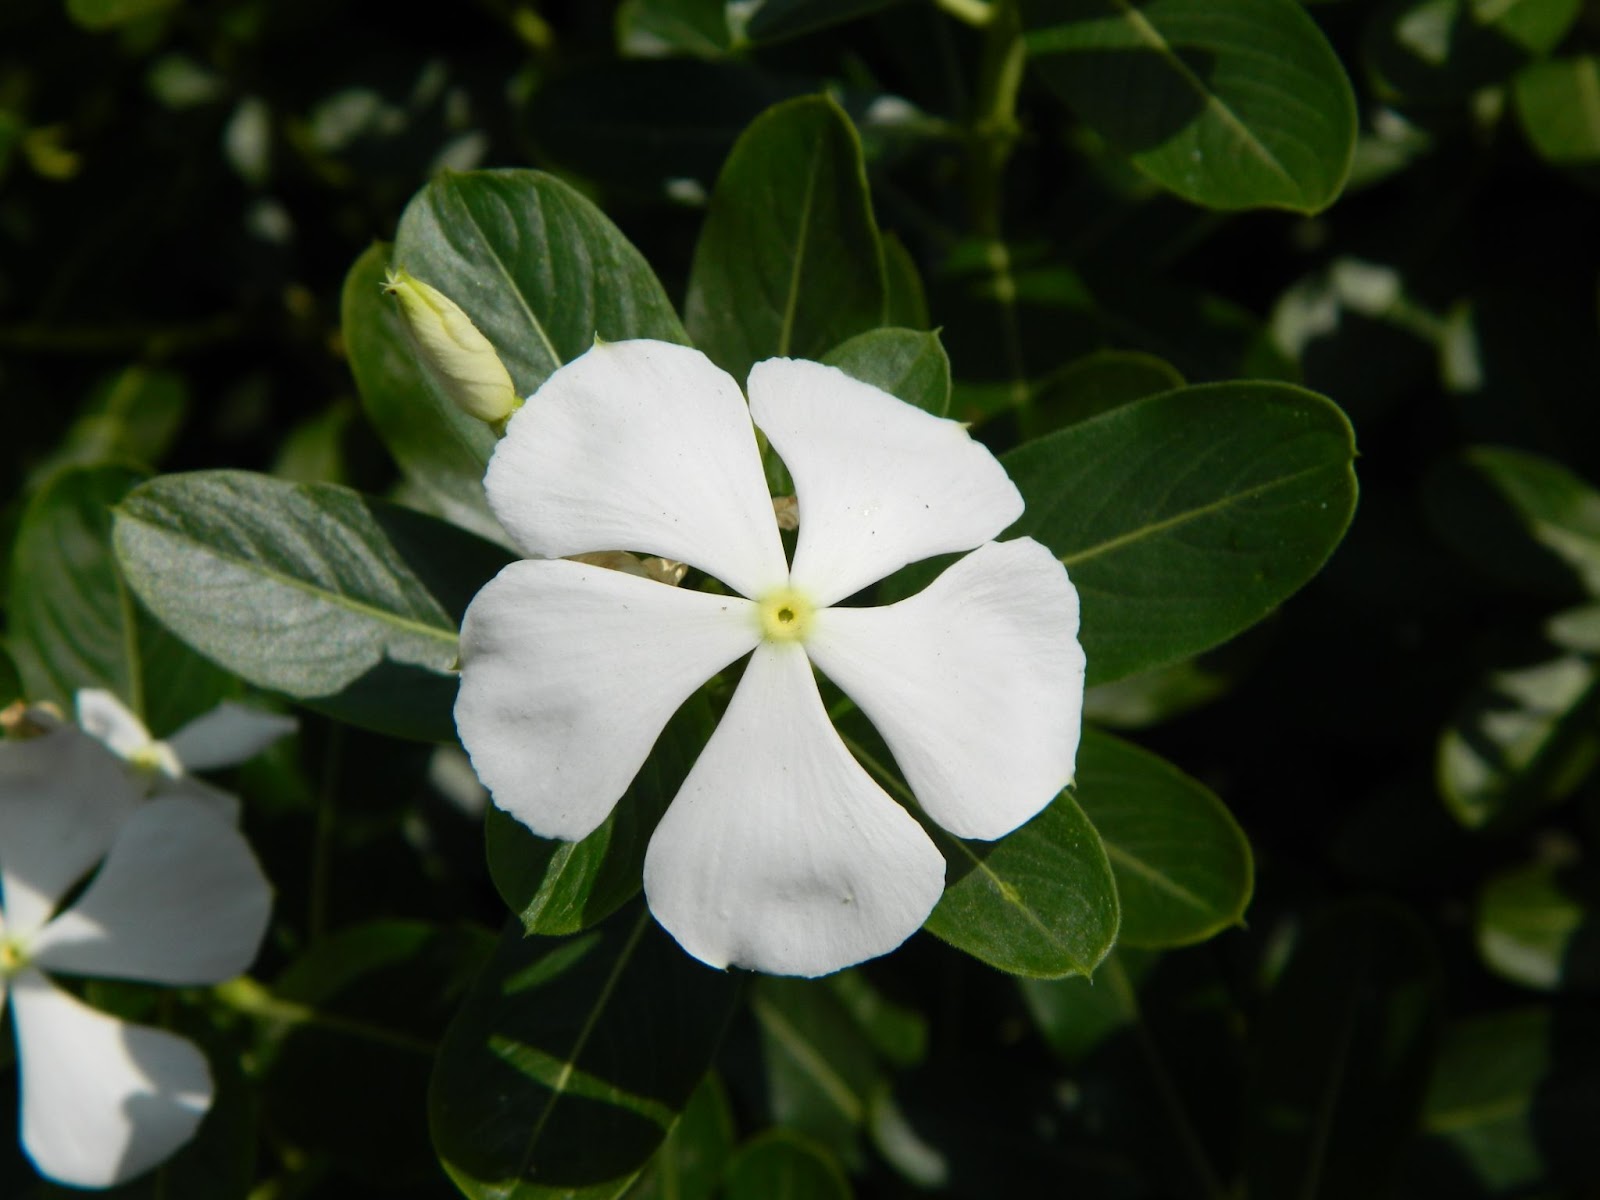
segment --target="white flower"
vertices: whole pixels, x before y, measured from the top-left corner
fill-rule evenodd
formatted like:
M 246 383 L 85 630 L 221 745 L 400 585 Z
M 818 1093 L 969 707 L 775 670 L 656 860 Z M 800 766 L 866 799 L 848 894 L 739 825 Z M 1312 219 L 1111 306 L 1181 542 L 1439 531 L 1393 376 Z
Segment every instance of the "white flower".
M 747 405 L 735 381 L 697 351 L 661 342 L 603 343 L 555 372 L 514 416 L 490 463 L 485 486 L 494 514 L 532 560 L 510 564 L 474 598 L 463 623 L 457 729 L 494 801 L 542 836 L 579 840 L 601 824 L 640 768 L 669 717 L 709 677 L 754 650 L 725 715 L 651 838 L 643 872 L 650 909 L 688 952 L 708 964 L 800 975 L 820 975 L 889 951 L 920 927 L 943 891 L 944 860 L 919 823 L 876 784 L 848 752 L 825 712 L 812 665 L 848 694 L 880 732 L 926 815 L 959 838 L 996 839 L 1031 818 L 1071 780 L 1080 729 L 1083 677 L 1076 593 L 1056 557 L 1033 539 L 990 542 L 1022 513 L 1022 499 L 996 460 L 957 423 L 934 417 L 823 364 L 774 358 L 753 367 Z M 674 588 L 562 559 L 565 555 L 619 548 L 692 564 L 739 595 Z M 942 553 L 972 550 L 920 594 L 886 608 L 845 607 L 839 602 L 908 563 Z M 792 566 L 786 560 L 763 475 L 753 418 L 795 479 L 800 522 Z
M 189 775 L 190 771 L 219 769 L 244 763 L 277 740 L 294 732 L 298 724 L 293 718 L 226 701 L 184 725 L 168 740 L 154 740 L 143 723 L 111 691 L 83 688 L 76 695 L 76 716 L 82 728 L 132 765 L 144 780 L 147 791 L 153 796 L 184 795 L 212 806 L 221 815 L 236 823 L 238 816 L 238 798 Z
M 10 1000 L 18 1047 L 22 1144 L 42 1174 L 73 1187 L 104 1187 L 121 1183 L 156 1165 L 189 1140 L 212 1102 L 212 1083 L 204 1057 L 189 1041 L 163 1030 L 132 1024 L 93 1009 L 52 982 L 49 975 L 114 977 L 173 985 L 213 984 L 241 973 L 254 957 L 270 913 L 271 891 L 242 835 L 212 808 L 185 795 L 144 799 L 135 777 L 100 742 L 68 724 L 39 736 L 0 744 L 0 1005 Z M 99 863 L 79 898 L 59 914 L 55 911 L 64 896 Z

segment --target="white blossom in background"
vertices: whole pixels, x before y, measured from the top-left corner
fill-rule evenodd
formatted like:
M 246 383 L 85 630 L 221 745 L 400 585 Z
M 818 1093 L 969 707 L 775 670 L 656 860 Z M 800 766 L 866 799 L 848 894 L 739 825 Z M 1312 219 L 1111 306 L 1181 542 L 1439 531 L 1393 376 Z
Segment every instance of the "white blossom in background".
M 291 717 L 225 701 L 183 726 L 169 740 L 155 740 L 141 720 L 110 691 L 84 688 L 75 696 L 78 725 L 134 767 L 152 796 L 182 795 L 210 805 L 230 820 L 238 820 L 238 798 L 193 776 L 189 772 L 236 766 L 254 757 L 272 743 L 295 732 L 298 723 Z
M 0 742 L 0 1006 L 9 1003 L 16 1032 L 21 1098 L 21 1140 L 41 1174 L 70 1186 L 96 1188 L 118 1185 L 160 1163 L 190 1139 L 212 1103 L 212 1080 L 203 1054 L 185 1038 L 98 1012 L 55 984 L 51 976 L 105 977 L 173 985 L 209 985 L 234 977 L 250 966 L 267 925 L 272 892 L 243 836 L 212 804 L 183 794 L 146 796 L 140 778 L 99 740 L 63 723 L 38 736 Z M 73 904 L 57 913 L 61 899 L 93 870 L 93 875 Z
M 457 728 L 495 803 L 543 836 L 580 840 L 606 820 L 675 710 L 710 677 L 746 654 L 752 655 L 723 718 L 652 837 L 644 866 L 645 892 L 654 915 L 688 952 L 708 964 L 814 977 L 889 951 L 920 927 L 942 894 L 945 862 L 921 825 L 854 760 L 825 713 L 813 666 L 837 684 L 875 724 L 926 815 L 959 838 L 997 839 L 1037 814 L 1072 778 L 1080 730 L 1084 659 L 1077 640 L 1078 597 L 1058 559 L 1033 539 L 993 542 L 1024 506 L 1000 464 L 963 429 L 819 363 L 773 358 L 751 370 L 748 406 L 736 382 L 695 349 L 645 340 L 599 345 L 554 373 L 512 418 L 486 473 L 487 499 L 502 525 L 531 559 L 509 565 L 474 598 L 463 622 Z M 687 563 L 718 579 L 737 595 L 683 590 L 564 559 L 570 554 L 621 549 Z M 912 561 L 971 550 L 918 595 L 886 607 L 846 607 L 839 602 Z M 800 526 L 792 566 L 786 559 L 758 451 L 758 425 L 795 479 Z

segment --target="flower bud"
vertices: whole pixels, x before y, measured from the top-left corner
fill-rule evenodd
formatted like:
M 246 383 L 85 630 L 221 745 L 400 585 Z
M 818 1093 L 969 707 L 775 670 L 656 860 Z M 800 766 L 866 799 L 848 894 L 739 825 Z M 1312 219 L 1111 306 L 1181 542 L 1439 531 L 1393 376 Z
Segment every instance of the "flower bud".
M 387 274 L 384 290 L 398 299 L 406 330 L 420 363 L 438 389 L 468 415 L 491 424 L 501 424 L 522 404 L 510 377 L 492 346 L 460 307 L 438 290 L 397 267 Z

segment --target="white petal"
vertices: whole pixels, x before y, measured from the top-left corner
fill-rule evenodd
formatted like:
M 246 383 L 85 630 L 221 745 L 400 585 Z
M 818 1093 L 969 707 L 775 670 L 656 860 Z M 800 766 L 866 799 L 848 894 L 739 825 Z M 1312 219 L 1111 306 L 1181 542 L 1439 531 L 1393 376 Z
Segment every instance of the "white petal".
M 77 722 L 86 731 L 123 757 L 128 758 L 151 745 L 153 740 L 144 724 L 112 692 L 102 689 L 82 689 L 76 695 Z
M 212 1083 L 204 1057 L 190 1042 L 165 1031 L 124 1022 L 87 1006 L 56 987 L 35 969 L 17 975 L 12 986 L 20 1059 L 23 1146 L 41 1173 L 63 1184 L 99 1189 L 127 1181 L 160 1163 L 189 1141 L 211 1104 Z
M 921 594 L 883 608 L 833 608 L 819 612 L 806 647 L 821 670 L 855 700 L 883 736 L 923 809 L 940 825 L 962 838 L 994 839 L 1012 830 L 1040 811 L 1072 779 L 1082 716 L 1084 656 L 1077 640 L 1079 601 L 1063 567 L 1045 546 L 1028 538 L 984 545 L 950 567 Z
M 240 799 L 235 795 L 194 776 L 180 775 L 176 777 L 161 776 L 156 780 L 151 796 L 156 797 L 183 797 L 202 805 L 228 824 L 238 826 L 243 808 Z
M 785 463 L 795 482 L 800 518 L 791 582 L 820 606 L 830 605 L 909 563 L 944 552 L 968 550 L 998 535 L 1023 512 L 1022 498 L 996 459 L 957 422 L 938 418 L 828 366 L 799 360 L 773 359 L 755 365 L 748 380 L 752 415 Z
M 634 551 L 690 563 L 754 599 L 786 582 L 787 570 L 747 406 L 736 382 L 698 351 L 662 342 L 640 340 L 601 344 L 556 371 L 515 414 L 493 456 L 484 482 L 490 506 L 515 541 L 534 556 L 555 557 L 606 550 Z
M 186 771 L 208 770 L 237 765 L 251 759 L 274 742 L 295 732 L 297 724 L 294 718 L 226 701 L 182 727 L 167 742 Z
M 272 892 L 242 834 L 207 807 L 184 797 L 165 797 L 144 803 L 123 825 L 102 866 L 80 898 L 41 930 L 31 946 L 32 960 L 47 971 L 182 984 L 213 984 L 240 974 L 253 962 L 270 913 Z
M 756 650 L 723 719 L 650 841 L 644 868 L 645 892 L 654 915 L 691 955 L 715 967 L 737 965 L 776 974 L 818 976 L 891 951 L 921 926 L 943 892 L 944 859 L 915 819 L 883 792 L 851 757 L 826 716 L 809 663 L 799 646 L 764 644 Z
M 99 860 L 111 843 L 118 826 L 137 804 L 141 794 L 125 763 L 97 739 L 68 724 L 36 738 L 0 742 L 0 878 L 8 933 L 23 936 L 33 933 L 47 919 L 62 895 Z
M 512 563 L 478 593 L 466 612 L 461 633 L 461 684 L 455 708 L 457 730 L 479 777 L 498 804 L 540 835 L 577 840 L 601 824 L 645 761 L 664 725 L 685 699 L 716 672 L 750 650 L 760 637 L 753 604 L 742 598 L 687 591 L 590 565 L 561 560 Z

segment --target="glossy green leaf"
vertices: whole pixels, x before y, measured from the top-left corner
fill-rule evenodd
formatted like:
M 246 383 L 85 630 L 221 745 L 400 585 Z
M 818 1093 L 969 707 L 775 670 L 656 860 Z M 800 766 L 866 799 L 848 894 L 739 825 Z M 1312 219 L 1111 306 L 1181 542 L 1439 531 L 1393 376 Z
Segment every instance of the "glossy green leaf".
M 95 686 L 113 691 L 161 737 L 236 690 L 236 683 L 176 640 L 135 601 L 112 553 L 112 510 L 145 475 L 123 466 L 69 467 L 38 491 L 24 511 L 13 550 L 9 644 L 30 701 L 52 700 L 70 712 L 76 691 Z
M 757 0 L 752 4 L 729 5 L 739 40 L 757 43 L 776 41 L 821 29 L 886 8 L 904 0 Z
M 1050 547 L 1066 565 L 1082 601 L 1081 633 L 1090 684 L 1107 682 L 1182 659 L 1225 641 L 1260 620 L 1316 573 L 1342 537 L 1355 508 L 1354 436 L 1343 414 L 1325 398 L 1285 384 L 1229 383 L 1185 388 L 1139 400 L 1025 445 L 1001 458 L 1028 505 L 1010 535 L 1031 535 Z
M 1559 1010 L 1540 1007 L 1495 1012 L 1456 1021 L 1444 1029 L 1423 1115 L 1424 1140 L 1417 1152 L 1419 1178 L 1450 1178 L 1464 1166 L 1477 1188 L 1462 1195 L 1524 1195 L 1540 1184 L 1550 1185 L 1561 1166 L 1592 1163 L 1592 1135 L 1600 1116 L 1600 1096 L 1592 1086 L 1600 1067 L 1600 1020 L 1590 1011 L 1577 1007 Z M 1583 1173 L 1594 1179 L 1593 1166 Z
M 467 415 L 433 387 L 415 362 L 397 304 L 380 290 L 389 264 L 389 248 L 374 244 L 355 262 L 346 278 L 342 298 L 342 333 L 365 414 L 406 478 L 413 504 L 484 537 L 503 542 L 506 536 L 488 509 L 481 482 L 497 439 L 489 426 Z
M 495 347 L 521 395 L 530 394 L 559 366 L 589 349 L 597 336 L 609 342 L 641 337 L 683 343 L 686 334 L 650 265 L 601 211 L 569 186 L 544 173 L 525 169 L 441 174 L 412 199 L 401 218 L 392 260 L 454 300 Z
M 1556 164 L 1585 164 L 1600 161 L 1600 59 L 1591 55 L 1534 63 L 1519 73 L 1514 80 L 1513 93 L 1516 110 L 1526 136 L 1540 156 Z
M 848 1200 L 854 1194 L 838 1165 L 824 1151 L 788 1130 L 779 1129 L 765 1132 L 739 1148 L 724 1172 L 724 1200 Z
M 1467 461 L 1497 490 L 1518 514 L 1532 538 L 1567 563 L 1579 576 L 1590 593 L 1600 597 L 1600 492 L 1564 467 L 1548 459 L 1522 451 L 1493 447 L 1477 447 L 1468 452 Z
M 715 1200 L 724 1167 L 733 1152 L 734 1138 L 733 1118 L 724 1089 L 713 1072 L 696 1088 L 674 1125 L 640 1177 L 626 1193 L 626 1200 Z
M 937 333 L 898 328 L 880 328 L 855 336 L 826 353 L 820 361 L 839 368 L 856 379 L 866 382 L 938 416 L 944 416 L 948 411 L 951 388 L 950 364 Z
M 718 179 L 693 260 L 686 304 L 686 323 L 696 345 L 742 383 L 754 362 L 776 355 L 816 359 L 848 338 L 882 324 L 886 292 L 884 255 L 870 203 L 859 139 L 845 114 L 830 98 L 810 97 L 780 103 L 757 118 L 736 143 Z
M 624 0 L 616 14 L 617 43 L 624 53 L 644 57 L 683 53 L 715 58 L 730 49 L 732 41 L 726 15 L 725 0 Z
M 1529 814 L 1544 805 L 1570 796 L 1591 772 L 1600 754 L 1600 672 L 1590 658 L 1569 655 L 1530 667 L 1494 673 L 1467 698 L 1450 727 L 1441 735 L 1437 756 L 1438 783 L 1446 804 L 1457 820 L 1471 829 Z
M 708 1069 L 739 991 L 737 978 L 689 959 L 639 905 L 623 910 L 599 927 L 568 939 L 528 938 L 514 922 L 504 933 L 497 950 L 447 1032 L 435 1065 L 428 1101 L 433 1142 L 444 1168 L 464 1194 L 477 1200 L 592 1200 L 622 1195 L 663 1141 Z
M 1175 368 L 1153 355 L 1132 351 L 1104 350 L 1077 359 L 1047 376 L 1035 388 L 1022 415 L 1024 436 L 1034 438 L 1091 418 L 1138 399 L 1184 386 L 1185 381 Z
M 751 989 L 750 1006 L 760 1030 L 769 1106 L 776 1122 L 809 1136 L 853 1167 L 862 1162 L 860 1138 L 873 1095 L 885 1078 L 885 1070 L 866 1032 L 825 981 L 761 976 Z
M 1438 981 L 1432 946 L 1420 924 L 1406 911 L 1385 903 L 1352 902 L 1329 912 L 1307 927 L 1277 982 L 1257 1025 L 1246 1115 L 1245 1164 L 1249 1195 L 1306 1197 L 1310 1200 L 1367 1200 L 1381 1193 L 1419 1118 L 1430 1068 Z
M 1600 883 L 1594 872 L 1550 862 L 1536 862 L 1514 868 L 1492 878 L 1482 892 L 1476 917 L 1476 937 L 1479 953 L 1491 970 L 1516 983 L 1541 990 L 1600 991 L 1600 962 L 1594 955 L 1595 940 L 1600 934 Z
M 703 694 L 691 698 L 668 723 L 633 783 L 601 826 L 580 842 L 566 842 L 538 837 L 506 812 L 492 805 L 485 818 L 489 871 L 501 896 L 529 934 L 560 935 L 588 928 L 614 911 L 640 891 L 644 856 L 652 832 L 709 738 L 715 721 Z
M 929 932 L 996 968 L 1016 975 L 1045 978 L 1091 974 L 1115 941 L 1120 920 L 1114 875 L 1097 832 L 1069 792 L 1062 793 L 1037 817 L 996 843 L 961 841 L 939 833 L 934 837 L 947 861 L 946 892 L 925 925 Z
M 1023 0 L 1021 10 L 1029 56 L 1043 77 L 1085 121 L 1161 185 L 1198 204 L 1223 210 L 1265 206 L 1312 213 L 1336 199 L 1350 168 L 1357 128 L 1355 100 L 1342 65 L 1314 22 L 1294 0 Z
M 1100 836 L 1115 875 L 1121 907 L 1120 943 L 1127 946 L 1166 947 L 1201 941 L 1242 920 L 1253 891 L 1253 863 L 1248 842 L 1233 817 L 1212 792 L 1159 757 L 1106 734 L 1086 728 L 1079 754 L 1074 794 Z
M 287 694 L 355 724 L 425 740 L 452 740 L 457 620 L 475 591 L 506 562 L 505 552 L 441 521 L 329 484 L 293 484 L 246 472 L 210 471 L 161 477 L 132 492 L 118 507 L 114 534 L 117 557 L 133 591 L 180 639 L 252 683 Z

